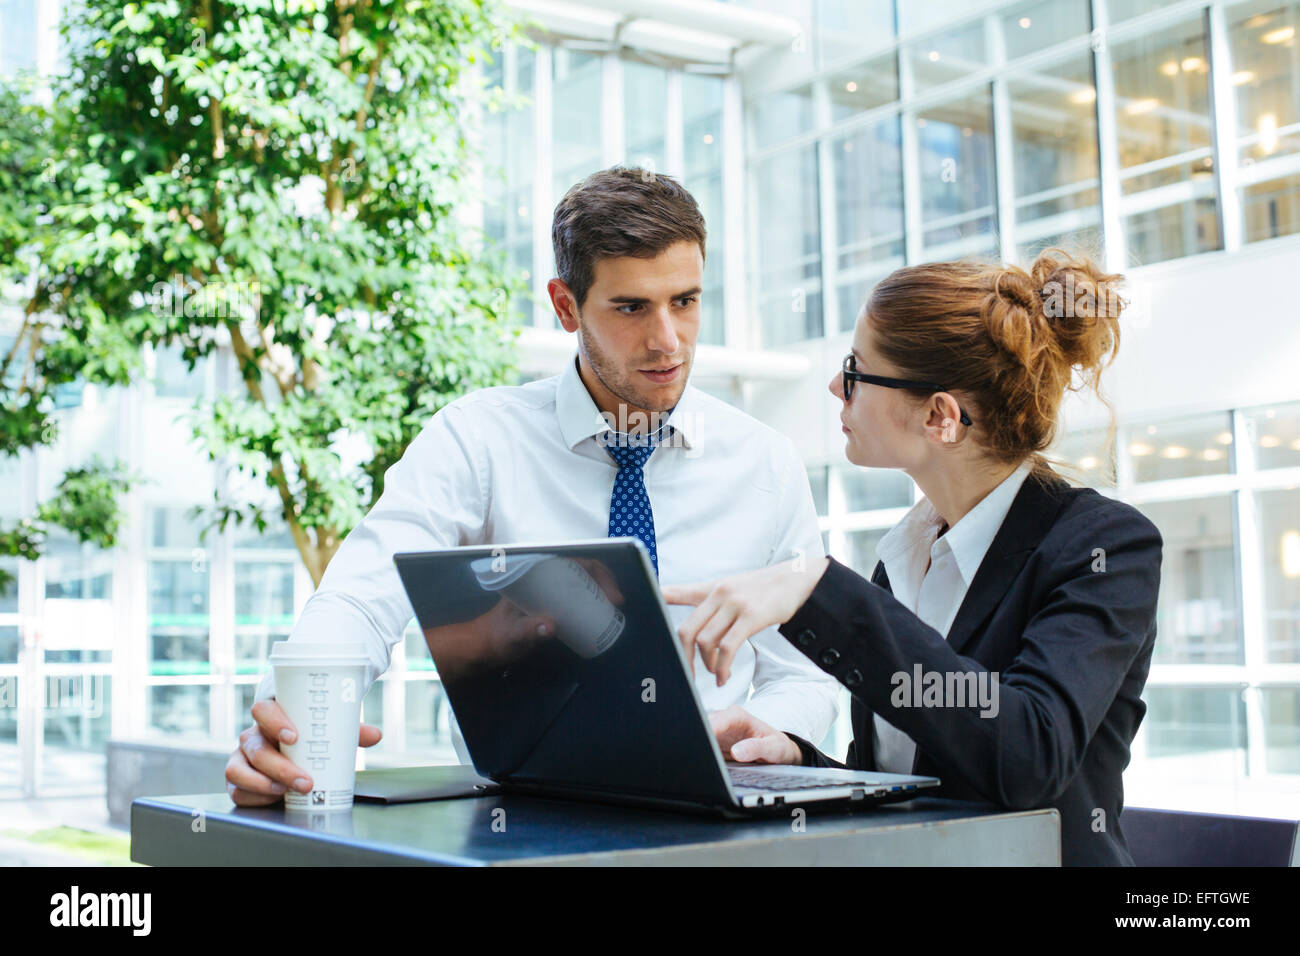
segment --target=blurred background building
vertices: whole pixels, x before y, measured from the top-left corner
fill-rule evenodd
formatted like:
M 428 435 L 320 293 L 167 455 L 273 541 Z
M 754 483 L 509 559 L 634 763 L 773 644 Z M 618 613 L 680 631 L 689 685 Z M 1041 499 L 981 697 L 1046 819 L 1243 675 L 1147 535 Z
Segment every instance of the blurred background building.
M 1095 251 L 1132 282 L 1119 359 L 1104 383 L 1118 415 L 1114 474 L 1104 467 L 1105 408 L 1071 397 L 1055 456 L 1071 460 L 1089 483 L 1142 509 L 1165 536 L 1157 648 L 1126 788 L 1128 804 L 1267 813 L 1300 799 L 1300 313 L 1294 289 L 1300 255 L 1300 0 L 1055 0 L 1011 3 L 974 0 L 604 0 L 587 3 L 514 0 L 537 45 L 509 47 L 485 75 L 526 105 L 485 117 L 481 208 L 467 211 L 528 275 L 537 297 L 524 307 L 523 378 L 554 374 L 574 348 L 553 317 L 544 289 L 553 269 L 549 214 L 566 189 L 590 172 L 622 161 L 677 175 L 698 199 L 709 224 L 703 328 L 694 381 L 791 436 L 804 453 L 829 552 L 867 575 L 876 562 L 874 545 L 918 498 L 907 475 L 848 466 L 828 384 L 847 350 L 855 317 L 874 283 L 901 264 L 971 255 L 1023 261 L 1054 243 Z M 106 739 L 150 738 L 228 753 L 242 727 L 271 642 L 285 637 L 312 587 L 287 534 L 231 531 L 203 543 L 183 512 L 227 481 L 222 465 L 205 462 L 175 419 L 197 398 L 241 387 L 228 354 L 188 372 L 175 353 L 147 355 L 152 380 L 123 390 L 65 389 L 59 446 L 0 464 L 0 516 L 28 514 L 67 468 L 96 453 L 122 459 L 154 480 L 129 496 L 126 541 L 111 554 L 55 539 L 39 563 L 11 562 L 20 582 L 0 608 L 0 796 L 93 792 L 104 787 Z M 422 640 L 412 625 L 389 671 L 365 698 L 365 718 L 386 732 L 371 763 L 451 761 L 445 703 Z M 56 66 L 56 1 L 0 0 L 0 73 Z M 848 731 L 843 720 L 826 744 L 842 754 Z M 0 347 L 10 344 L 16 324 L 0 316 Z

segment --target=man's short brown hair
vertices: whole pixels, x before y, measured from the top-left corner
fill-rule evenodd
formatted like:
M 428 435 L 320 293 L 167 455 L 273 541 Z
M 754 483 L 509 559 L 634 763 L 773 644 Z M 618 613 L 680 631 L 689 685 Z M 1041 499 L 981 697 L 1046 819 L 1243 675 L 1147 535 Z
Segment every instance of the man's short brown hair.
M 653 258 L 679 241 L 695 241 L 704 255 L 706 236 L 706 223 L 692 195 L 673 177 L 638 168 L 617 166 L 591 174 L 570 189 L 556 207 L 553 219 L 552 238 L 557 275 L 569 287 L 580 309 L 594 280 L 594 266 L 600 259 L 626 257 Z

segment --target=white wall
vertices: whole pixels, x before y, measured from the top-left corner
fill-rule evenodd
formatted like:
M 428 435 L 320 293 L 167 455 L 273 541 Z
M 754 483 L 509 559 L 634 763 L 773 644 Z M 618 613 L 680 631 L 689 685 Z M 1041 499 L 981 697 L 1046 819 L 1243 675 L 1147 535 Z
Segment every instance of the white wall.
M 1102 387 L 1121 422 L 1176 417 L 1180 415 L 1300 399 L 1300 235 L 1252 245 L 1235 254 L 1210 253 L 1130 272 L 1127 294 L 1132 303 L 1123 321 L 1118 358 L 1102 377 Z M 843 444 L 838 418 L 840 403 L 829 394 L 826 385 L 850 347 L 851 335 L 845 334 L 782 348 L 807 357 L 811 371 L 800 383 L 757 383 L 751 386 L 751 413 L 791 437 L 809 462 L 841 460 Z M 1067 393 L 1061 416 L 1066 429 L 1106 424 L 1106 412 L 1100 403 Z

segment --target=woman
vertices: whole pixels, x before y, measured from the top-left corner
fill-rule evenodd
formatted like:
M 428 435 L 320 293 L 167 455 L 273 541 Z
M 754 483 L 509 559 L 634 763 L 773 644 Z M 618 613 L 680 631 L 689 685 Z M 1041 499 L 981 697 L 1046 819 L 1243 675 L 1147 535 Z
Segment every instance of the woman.
M 1140 699 L 1153 650 L 1162 543 L 1158 530 L 1133 507 L 1062 479 L 1040 454 L 1056 437 L 1058 408 L 1075 370 L 1092 390 L 1119 347 L 1119 276 L 1102 274 L 1094 264 L 1050 249 L 1028 270 L 961 262 L 901 268 L 878 285 L 857 320 L 851 353 L 829 387 L 841 401 L 847 458 L 858 466 L 903 469 L 926 496 L 877 545 L 880 560 L 870 582 L 831 558 L 791 562 L 706 584 L 664 589 L 669 603 L 698 605 L 678 631 L 691 660 L 697 647 L 708 669 L 725 681 L 737 647 L 771 625 L 851 691 L 854 739 L 843 765 L 736 708 L 715 725 L 730 759 L 933 775 L 942 779 L 939 795 L 1020 808 L 1055 807 L 1060 811 L 1063 864 L 1133 864 L 1120 825 L 1123 768 L 1146 707 Z

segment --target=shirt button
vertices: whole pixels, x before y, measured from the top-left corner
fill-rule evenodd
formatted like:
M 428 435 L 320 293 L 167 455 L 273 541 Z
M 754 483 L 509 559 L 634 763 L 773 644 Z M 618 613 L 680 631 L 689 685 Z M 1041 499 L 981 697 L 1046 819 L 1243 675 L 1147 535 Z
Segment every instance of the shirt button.
M 813 631 L 805 628 L 798 633 L 795 639 L 797 644 L 802 648 L 808 648 L 816 641 L 816 637 Z
M 845 675 L 842 680 L 843 684 L 848 688 L 853 688 L 857 686 L 862 682 L 863 678 L 862 674 L 858 669 L 854 668 Z
M 820 662 L 824 668 L 829 668 L 833 667 L 840 661 L 840 655 L 838 651 L 833 648 L 827 648 L 820 654 Z

